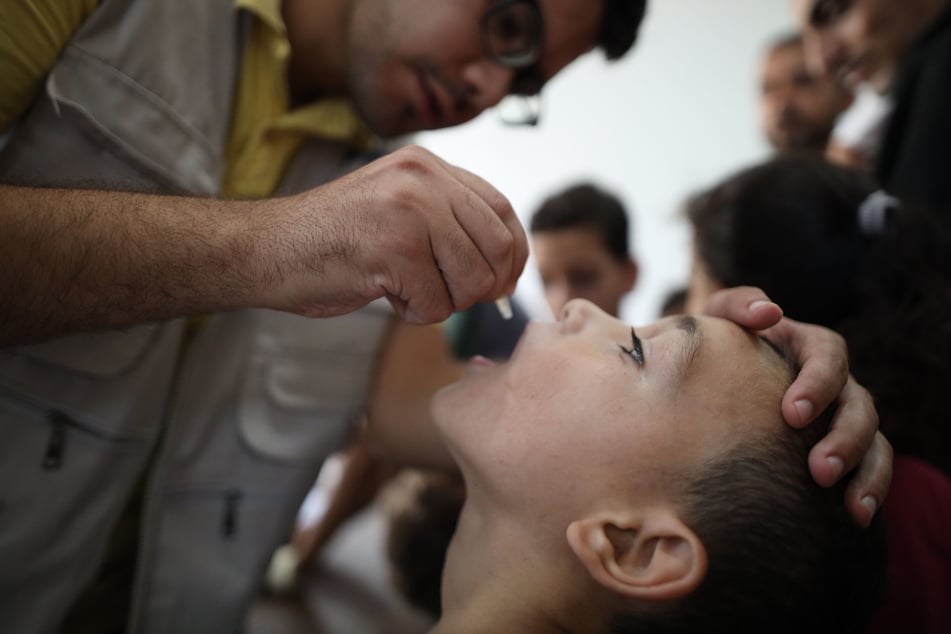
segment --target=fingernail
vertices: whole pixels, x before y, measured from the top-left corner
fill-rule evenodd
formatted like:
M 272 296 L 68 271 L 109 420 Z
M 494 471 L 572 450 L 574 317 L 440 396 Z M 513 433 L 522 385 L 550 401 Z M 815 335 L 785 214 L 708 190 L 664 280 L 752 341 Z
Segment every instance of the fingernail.
M 754 312 L 762 306 L 766 306 L 772 303 L 767 301 L 762 300 L 758 300 L 751 303 L 748 308 L 750 312 Z
M 861 505 L 869 511 L 869 517 L 868 522 L 870 523 L 878 509 L 879 504 L 877 498 L 871 495 L 865 495 L 861 500 Z
M 838 481 L 842 474 L 844 470 L 844 464 L 841 458 L 834 456 L 830 456 L 827 458 L 827 462 L 829 465 L 835 481 Z
M 805 399 L 794 401 L 794 407 L 799 415 L 801 424 L 805 424 L 812 420 L 813 408 L 811 402 Z
M 504 296 L 495 300 L 495 304 L 503 320 L 511 320 L 513 317 L 513 311 L 508 297 Z

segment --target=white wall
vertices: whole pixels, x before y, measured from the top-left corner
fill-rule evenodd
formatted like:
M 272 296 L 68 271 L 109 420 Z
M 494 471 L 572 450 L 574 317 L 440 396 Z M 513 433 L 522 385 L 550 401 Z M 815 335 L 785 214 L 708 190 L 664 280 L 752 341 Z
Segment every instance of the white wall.
M 581 179 L 592 179 L 618 194 L 634 215 L 632 246 L 642 265 L 641 280 L 622 308 L 622 317 L 636 324 L 654 320 L 665 292 L 684 281 L 688 270 L 688 242 L 685 224 L 675 217 L 686 195 L 712 183 L 733 169 L 763 157 L 767 150 L 758 131 L 755 108 L 756 74 L 762 48 L 772 37 L 792 27 L 786 0 L 652 0 L 639 42 L 633 52 L 618 62 L 609 63 L 596 51 L 565 70 L 545 88 L 543 122 L 536 128 L 506 128 L 491 110 L 463 127 L 420 134 L 415 140 L 451 162 L 478 173 L 507 195 L 525 224 L 545 196 Z M 516 295 L 535 317 L 548 317 L 534 263 L 531 258 Z

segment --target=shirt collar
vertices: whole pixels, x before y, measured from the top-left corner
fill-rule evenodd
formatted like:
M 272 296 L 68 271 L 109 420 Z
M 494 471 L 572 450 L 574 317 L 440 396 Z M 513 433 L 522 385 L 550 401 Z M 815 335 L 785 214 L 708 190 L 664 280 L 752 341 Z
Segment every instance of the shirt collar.
M 281 8 L 281 0 L 234 0 L 234 6 L 235 10 L 246 10 L 252 13 L 275 31 L 286 36 L 286 25 L 283 19 Z

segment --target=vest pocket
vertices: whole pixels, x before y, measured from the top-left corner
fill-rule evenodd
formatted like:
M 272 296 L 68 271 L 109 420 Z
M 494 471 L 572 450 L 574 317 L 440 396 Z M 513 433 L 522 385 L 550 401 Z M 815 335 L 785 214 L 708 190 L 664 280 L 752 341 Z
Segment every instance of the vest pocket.
M 344 446 L 351 436 L 353 423 L 363 410 L 371 368 L 368 359 L 339 357 L 329 360 L 284 357 L 266 360 L 251 360 L 245 380 L 245 387 L 238 408 L 239 427 L 243 439 L 252 452 L 268 458 L 286 461 L 312 461 Z
M 158 433 L 176 355 L 180 323 L 170 322 L 124 331 L 83 336 L 79 335 L 41 344 L 0 351 L 0 399 L 9 399 L 48 412 L 58 412 L 91 436 L 98 436 L 105 440 L 129 440 L 154 441 Z
M 314 461 L 343 446 L 352 434 L 352 426 L 365 408 L 378 349 L 391 322 L 391 314 L 376 304 L 351 314 L 335 318 L 314 320 L 272 311 L 257 311 L 254 347 L 244 371 L 242 391 L 237 405 L 240 431 L 243 440 L 254 453 L 271 459 L 297 461 Z
M 118 515 L 148 457 L 148 443 L 139 440 L 108 437 L 61 412 L 0 396 L 0 483 L 0 562 L 0 619 L 6 631 L 56 631 L 64 612 L 95 572 Z
M 288 489 L 300 488 L 296 485 L 285 486 L 282 492 L 263 492 L 257 484 L 252 488 L 193 488 L 169 493 L 163 501 L 161 528 L 144 596 L 148 598 L 138 618 L 144 632 L 173 632 L 180 634 L 241 631 L 245 617 L 244 608 L 249 605 L 274 549 L 288 537 L 301 497 L 287 493 Z

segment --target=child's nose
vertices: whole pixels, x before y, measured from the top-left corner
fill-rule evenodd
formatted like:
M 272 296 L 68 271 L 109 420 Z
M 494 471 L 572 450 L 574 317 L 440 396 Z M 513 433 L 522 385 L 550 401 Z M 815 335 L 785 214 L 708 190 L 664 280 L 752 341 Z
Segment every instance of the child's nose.
M 586 324 L 592 321 L 601 311 L 593 304 L 589 301 L 584 299 L 573 299 L 566 303 L 558 320 L 562 325 L 562 332 L 567 334 L 580 331 Z

